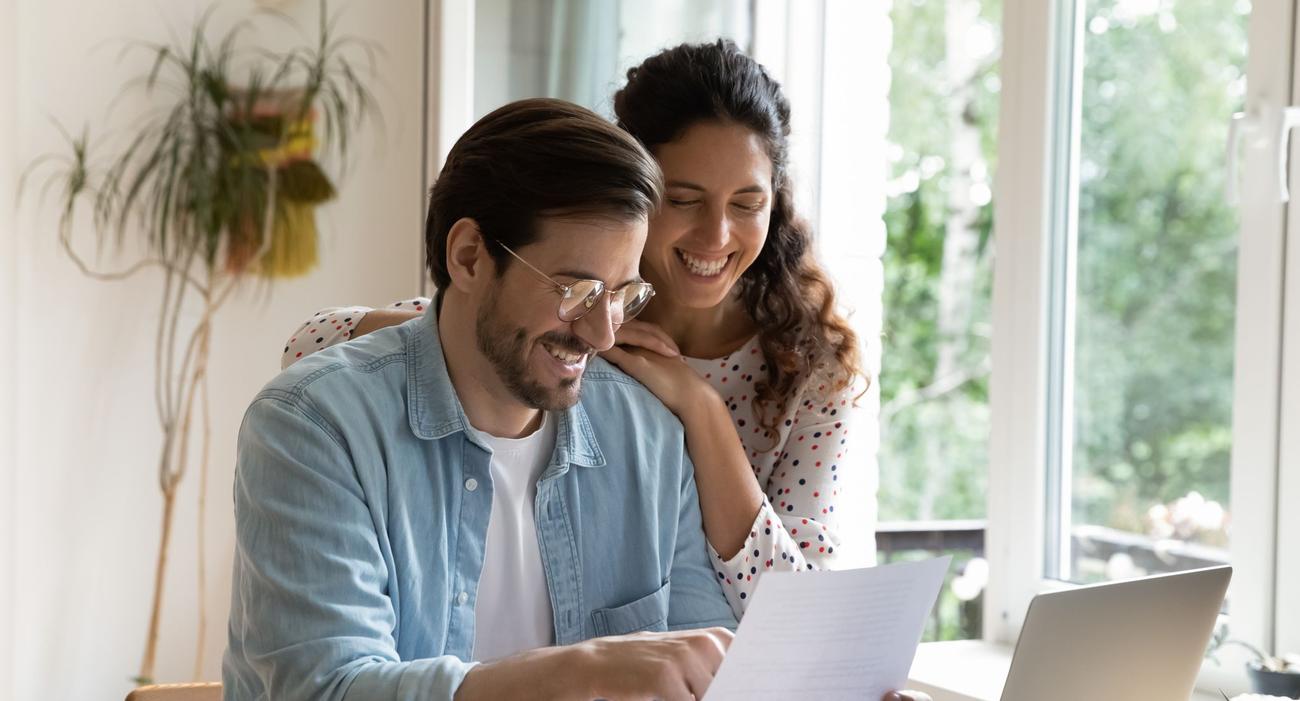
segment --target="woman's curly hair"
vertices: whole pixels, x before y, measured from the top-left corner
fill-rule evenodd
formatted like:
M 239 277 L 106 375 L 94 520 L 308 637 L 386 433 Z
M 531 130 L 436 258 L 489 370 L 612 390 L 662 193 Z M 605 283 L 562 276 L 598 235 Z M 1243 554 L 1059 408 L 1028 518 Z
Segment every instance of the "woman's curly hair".
M 765 360 L 765 376 L 758 379 L 753 406 L 763 428 L 774 438 L 780 411 L 793 394 L 814 381 L 830 392 L 842 391 L 863 375 L 856 335 L 836 309 L 834 291 L 828 276 L 814 254 L 812 228 L 795 210 L 788 168 L 789 104 L 777 82 L 729 39 L 702 44 L 683 44 L 658 53 L 627 72 L 627 84 L 614 95 L 614 109 L 618 124 L 642 142 L 650 151 L 681 136 L 692 125 L 705 121 L 737 123 L 761 136 L 772 166 L 773 203 L 766 242 L 755 260 L 738 281 L 740 300 L 758 328 L 758 341 Z

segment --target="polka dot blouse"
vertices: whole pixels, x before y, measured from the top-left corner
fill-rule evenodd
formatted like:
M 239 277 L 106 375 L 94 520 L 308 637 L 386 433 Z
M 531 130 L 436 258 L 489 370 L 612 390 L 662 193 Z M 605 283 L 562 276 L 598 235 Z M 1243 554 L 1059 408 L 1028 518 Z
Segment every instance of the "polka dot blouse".
M 834 568 L 841 545 L 840 520 L 835 511 L 846 503 L 840 484 L 850 446 L 851 406 L 859 388 L 853 386 L 838 393 L 828 393 L 826 387 L 810 386 L 791 400 L 778 417 L 776 444 L 764 435 L 752 406 L 755 383 L 767 370 L 756 336 L 730 355 L 715 359 L 686 359 L 693 369 L 705 378 L 725 400 L 757 481 L 763 488 L 765 498 L 742 549 L 726 561 L 710 546 L 710 557 L 727 599 L 738 617 L 744 613 L 760 576 L 767 571 L 800 571 Z M 349 339 L 352 330 L 370 308 L 349 307 L 323 310 L 298 329 L 285 348 L 281 367 L 286 367 L 303 356 Z M 422 311 L 431 300 L 419 298 L 397 302 L 388 308 Z

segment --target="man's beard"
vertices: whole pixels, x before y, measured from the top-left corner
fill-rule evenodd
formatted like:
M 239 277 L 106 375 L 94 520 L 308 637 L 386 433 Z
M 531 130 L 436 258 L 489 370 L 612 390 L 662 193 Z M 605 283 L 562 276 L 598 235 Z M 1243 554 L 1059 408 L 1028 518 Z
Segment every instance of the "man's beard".
M 498 312 L 498 296 L 494 289 L 480 308 L 475 327 L 477 348 L 486 357 L 509 392 L 527 406 L 547 411 L 559 411 L 571 407 L 578 401 L 580 390 L 580 378 L 561 379 L 557 387 L 547 387 L 528 375 L 528 339 L 525 329 L 509 327 Z M 554 347 L 576 353 L 590 353 L 590 347 L 575 336 L 554 331 L 543 335 L 538 340 Z

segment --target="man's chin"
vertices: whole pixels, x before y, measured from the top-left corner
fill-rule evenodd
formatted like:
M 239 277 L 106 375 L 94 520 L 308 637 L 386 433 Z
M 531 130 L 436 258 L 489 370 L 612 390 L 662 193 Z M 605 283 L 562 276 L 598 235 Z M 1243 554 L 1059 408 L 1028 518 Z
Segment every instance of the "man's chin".
M 539 383 L 532 383 L 523 391 L 517 393 L 518 398 L 527 405 L 533 408 L 548 411 L 561 411 L 569 409 L 579 401 L 581 389 L 581 378 L 561 380 L 557 387 L 544 387 Z

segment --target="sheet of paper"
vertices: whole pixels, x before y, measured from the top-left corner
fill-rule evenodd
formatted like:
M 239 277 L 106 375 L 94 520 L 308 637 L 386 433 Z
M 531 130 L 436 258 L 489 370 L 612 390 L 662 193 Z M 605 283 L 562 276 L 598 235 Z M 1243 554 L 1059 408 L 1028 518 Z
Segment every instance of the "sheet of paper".
M 952 557 L 851 570 L 763 574 L 726 656 L 705 697 L 706 701 L 785 699 L 846 699 L 875 701 L 891 690 L 903 689 L 928 616 L 936 600 Z

